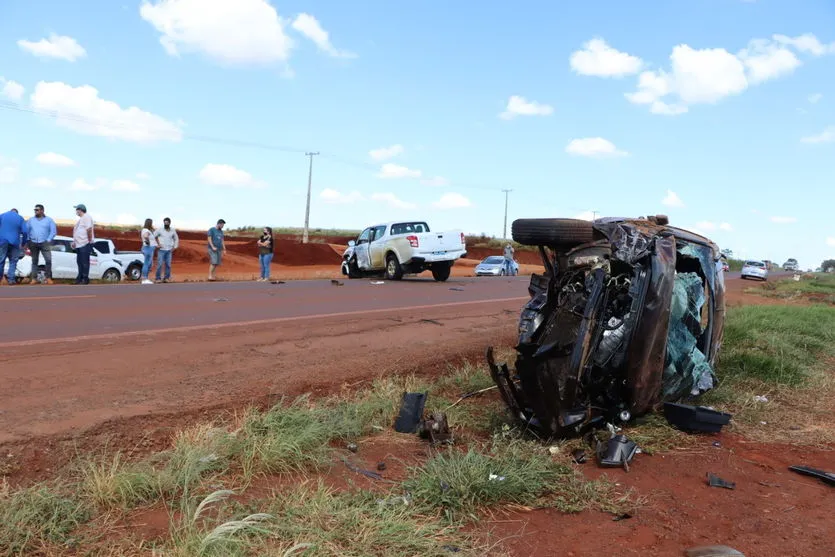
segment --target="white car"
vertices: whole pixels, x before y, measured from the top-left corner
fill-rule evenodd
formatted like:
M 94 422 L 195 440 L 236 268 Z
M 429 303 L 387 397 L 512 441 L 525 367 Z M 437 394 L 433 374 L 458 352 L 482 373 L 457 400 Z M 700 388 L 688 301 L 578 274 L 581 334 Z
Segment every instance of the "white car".
M 768 269 L 766 263 L 762 261 L 749 260 L 744 263 L 741 272 L 741 279 L 753 278 L 765 281 L 768 279 Z
M 350 278 L 358 278 L 363 276 L 384 274 L 388 280 L 400 280 L 404 274 L 417 274 L 429 269 L 436 281 L 445 281 L 449 278 L 454 261 L 466 255 L 464 232 L 459 230 L 432 232 L 428 224 L 422 221 L 401 221 L 367 227 L 358 237 L 356 241 L 350 241 L 343 255 L 342 273 Z
M 505 276 L 506 272 L 505 265 L 505 260 L 504 256 L 488 256 L 477 265 L 474 272 L 476 276 Z M 511 263 L 511 274 L 514 275 L 518 274 L 519 265 L 514 259 Z
M 96 240 L 91 254 L 89 278 L 93 280 L 100 280 L 108 282 L 119 282 L 128 274 L 131 267 L 136 265 L 136 260 L 133 253 L 129 252 L 125 254 L 116 251 L 110 240 Z M 56 236 L 52 243 L 52 279 L 76 279 L 78 272 L 77 262 L 75 250 L 71 247 L 72 239 L 64 236 Z M 30 276 L 32 267 L 32 257 L 27 247 L 24 256 L 18 260 L 15 274 L 18 280 Z M 36 277 L 39 282 L 43 282 L 46 277 L 45 261 L 41 253 L 38 263 L 38 272 Z M 2 270 L 5 276 L 8 272 L 8 261 Z M 103 254 L 100 249 L 109 252 Z

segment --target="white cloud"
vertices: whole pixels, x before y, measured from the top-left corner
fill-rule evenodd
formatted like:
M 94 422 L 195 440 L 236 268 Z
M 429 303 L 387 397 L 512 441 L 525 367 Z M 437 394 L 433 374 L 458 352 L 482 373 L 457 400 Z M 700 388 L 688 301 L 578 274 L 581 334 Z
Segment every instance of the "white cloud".
M 730 223 L 724 222 L 719 225 L 720 229 L 727 232 L 733 232 L 734 230 L 733 226 Z
M 155 2 L 143 0 L 139 15 L 161 33 L 160 42 L 168 54 L 174 56 L 189 52 L 200 52 L 221 63 L 230 65 L 269 64 L 286 61 L 295 43 L 285 32 L 286 21 L 280 18 L 273 6 L 267 0 L 159 0 Z
M 320 199 L 326 203 L 331 204 L 352 204 L 363 199 L 363 197 L 359 192 L 355 191 L 349 193 L 345 193 L 329 188 L 325 188 L 320 194 Z
M 819 134 L 805 137 L 801 138 L 801 142 L 810 144 L 825 143 L 831 142 L 835 141 L 835 126 L 831 126 L 833 127 L 829 127 Z
M 13 160 L 5 159 L 0 155 L 0 184 L 11 184 L 17 182 L 19 175 L 19 167 L 17 161 Z
M 137 192 L 141 191 L 140 185 L 132 181 L 123 179 L 113 181 L 111 188 L 113 191 L 124 192 Z
M 74 180 L 70 186 L 70 191 L 94 191 L 100 188 L 100 184 L 91 184 L 82 178 L 77 178 L 79 179 Z
M 116 224 L 124 226 L 129 226 L 136 225 L 140 223 L 139 219 L 135 216 L 131 214 L 124 213 L 117 215 L 116 220 Z
M 412 209 L 417 208 L 415 204 L 401 200 L 394 193 L 375 193 L 370 196 L 372 200 L 386 203 L 390 207 L 396 209 Z
M 450 183 L 448 179 L 444 177 L 438 176 L 421 180 L 421 184 L 434 187 L 440 187 L 448 185 Z
M 42 39 L 36 42 L 25 40 L 18 40 L 17 43 L 20 48 L 38 57 L 51 58 L 74 62 L 78 59 L 86 56 L 86 50 L 72 37 L 50 34 L 49 39 Z
M 797 218 L 793 217 L 779 216 L 773 216 L 770 220 L 777 224 L 791 224 L 797 222 Z
M 818 103 L 823 97 L 823 95 L 819 93 L 815 93 L 808 96 L 808 99 L 809 103 L 814 104 Z
M 706 232 L 715 231 L 718 227 L 715 222 L 706 221 L 703 221 L 696 223 L 694 228 L 699 231 Z
M 433 206 L 439 209 L 446 210 L 452 209 L 467 208 L 472 206 L 471 201 L 463 195 L 456 193 L 445 193 L 437 202 L 433 203 Z
M 32 187 L 46 189 L 50 189 L 56 186 L 55 182 L 48 178 L 42 177 L 40 178 L 32 179 L 31 183 Z
M 391 163 L 387 163 L 382 165 L 380 172 L 377 175 L 378 178 L 388 179 L 407 178 L 420 178 L 422 174 L 420 170 L 411 169 L 404 166 Z
M 659 69 L 642 72 L 639 77 L 636 91 L 625 95 L 630 102 L 641 105 L 647 105 L 654 114 L 672 115 L 686 113 L 690 104 L 714 104 L 727 97 L 741 94 L 751 86 L 788 75 L 802 64 L 796 53 L 810 53 L 816 56 L 835 51 L 835 45 L 824 46 L 812 35 L 804 35 L 795 39 L 775 34 L 771 39 L 752 39 L 745 48 L 734 54 L 723 48 L 696 49 L 684 43 L 674 47 L 670 56 L 670 70 Z
M 0 96 L 14 102 L 20 101 L 24 95 L 25 89 L 20 83 L 11 80 L 7 80 L 0 75 Z
M 510 120 L 518 116 L 547 116 L 553 114 L 553 109 L 550 105 L 544 104 L 534 101 L 528 101 L 523 97 L 514 95 L 509 98 L 505 111 L 500 113 L 499 117 L 506 120 Z
M 828 246 L 832 246 L 835 247 L 835 237 L 829 237 L 826 239 L 826 243 Z
M 322 51 L 333 57 L 344 58 L 356 58 L 356 54 L 351 52 L 336 49 L 331 43 L 328 32 L 323 29 L 318 21 L 314 16 L 304 13 L 297 15 L 292 24 L 292 28 L 300 33 L 316 44 L 317 47 Z
M 667 194 L 662 201 L 662 204 L 669 207 L 682 208 L 686 206 L 677 193 L 673 191 L 668 189 Z
M 136 178 L 140 180 L 148 180 L 150 177 L 147 173 L 141 172 L 136 174 Z
M 597 214 L 593 211 L 588 210 L 590 211 L 584 211 L 578 214 L 573 217 L 575 219 L 591 221 L 595 219 L 596 215 Z
M 115 102 L 100 98 L 98 90 L 90 85 L 74 87 L 61 82 L 39 82 L 31 96 L 32 107 L 55 115 L 57 124 L 86 135 L 94 135 L 143 143 L 163 140 L 178 141 L 182 138 L 182 131 L 179 126 L 157 115 L 142 110 L 134 106 L 122 108 Z
M 611 47 L 602 38 L 595 38 L 583 44 L 583 49 L 572 53 L 569 60 L 571 68 L 577 73 L 583 75 L 603 77 L 622 77 L 638 73 L 644 66 L 644 62 L 638 57 L 617 50 Z
M 203 183 L 212 186 L 220 186 L 236 188 L 262 188 L 266 187 L 266 183 L 260 180 L 255 179 L 250 173 L 227 164 L 219 164 L 209 163 L 204 166 L 199 173 L 199 177 Z
M 369 151 L 369 156 L 376 161 L 383 161 L 403 154 L 404 148 L 399 143 L 388 147 L 383 147 Z
M 67 156 L 51 152 L 45 152 L 37 155 L 35 159 L 41 165 L 57 167 L 67 167 L 76 166 L 76 162 Z
M 571 155 L 593 157 L 616 157 L 629 155 L 627 152 L 617 149 L 615 145 L 610 141 L 600 137 L 592 137 L 590 138 L 574 139 L 566 146 L 565 151 Z

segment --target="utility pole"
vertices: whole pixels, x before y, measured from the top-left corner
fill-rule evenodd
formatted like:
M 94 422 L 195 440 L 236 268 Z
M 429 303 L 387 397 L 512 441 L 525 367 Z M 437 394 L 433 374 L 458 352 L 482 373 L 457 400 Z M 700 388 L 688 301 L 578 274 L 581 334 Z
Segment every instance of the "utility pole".
M 305 155 L 309 157 L 309 170 L 308 181 L 307 196 L 305 216 L 303 236 L 302 243 L 308 243 L 309 237 L 309 218 L 311 198 L 312 174 L 313 160 L 313 156 L 318 155 L 318 152 L 306 152 Z
M 508 189 L 501 190 L 505 193 L 505 209 L 504 216 L 503 239 L 507 240 L 506 228 L 507 228 L 508 201 L 509 193 L 514 190 Z
M 592 221 L 595 221 L 597 217 L 596 218 L 597 212 L 598 211 L 592 211 L 593 215 L 593 217 Z

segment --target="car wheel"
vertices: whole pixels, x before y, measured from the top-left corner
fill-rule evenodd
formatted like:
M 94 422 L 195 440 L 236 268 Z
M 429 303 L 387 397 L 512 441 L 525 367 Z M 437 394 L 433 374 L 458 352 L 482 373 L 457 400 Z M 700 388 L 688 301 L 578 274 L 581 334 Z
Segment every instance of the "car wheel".
M 141 273 L 142 269 L 140 265 L 134 263 L 129 266 L 126 272 L 126 276 L 129 280 L 138 281 L 141 277 Z
M 102 276 L 102 280 L 106 282 L 119 282 L 121 279 L 121 275 L 118 270 L 114 269 L 109 269 L 104 272 Z
M 436 281 L 442 282 L 446 281 L 449 277 L 451 273 L 451 265 L 448 264 L 440 266 L 433 266 L 431 270 L 433 277 Z
M 514 241 L 524 245 L 547 246 L 558 248 L 571 248 L 594 240 L 595 232 L 591 222 L 577 219 L 541 218 L 539 219 L 516 219 L 512 225 L 512 236 Z
M 348 276 L 350 279 L 359 278 L 363 275 L 362 274 L 358 266 L 356 258 L 354 257 L 347 263 L 348 269 Z
M 398 280 L 402 279 L 403 273 L 402 268 L 395 254 L 389 253 L 386 259 L 386 270 L 385 275 L 388 280 Z
M 46 268 L 45 266 L 39 266 L 36 275 L 36 281 L 41 284 L 45 283 L 47 279 Z

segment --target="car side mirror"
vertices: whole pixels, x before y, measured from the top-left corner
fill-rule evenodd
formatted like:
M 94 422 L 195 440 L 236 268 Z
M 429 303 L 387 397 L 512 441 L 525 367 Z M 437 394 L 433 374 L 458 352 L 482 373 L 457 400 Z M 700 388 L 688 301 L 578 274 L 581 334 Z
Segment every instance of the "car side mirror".
M 354 247 L 356 244 L 357 243 L 353 240 L 350 240 L 348 243 L 348 247 Z

